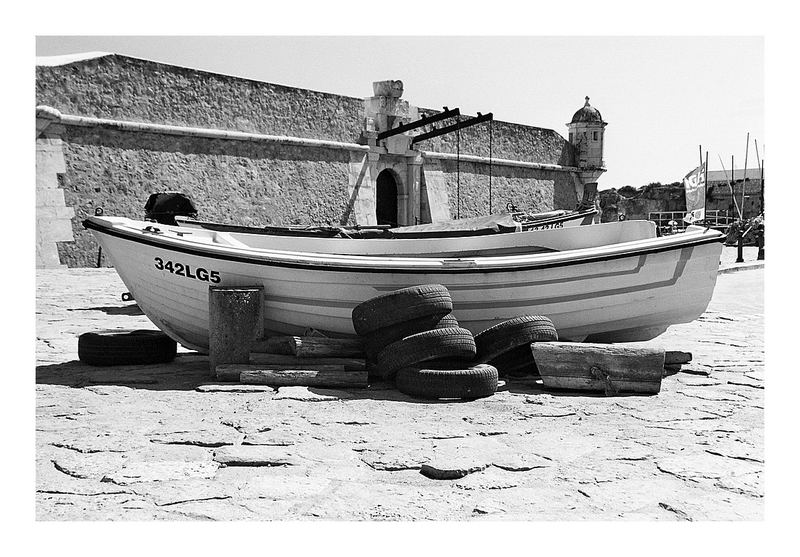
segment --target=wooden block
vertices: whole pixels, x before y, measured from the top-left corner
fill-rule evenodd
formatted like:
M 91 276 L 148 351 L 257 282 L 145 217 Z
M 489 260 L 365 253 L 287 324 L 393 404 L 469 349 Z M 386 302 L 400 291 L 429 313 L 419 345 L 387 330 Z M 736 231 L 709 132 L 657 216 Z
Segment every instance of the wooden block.
M 264 353 L 282 355 L 295 355 L 295 346 L 294 339 L 297 337 L 289 336 L 273 336 L 268 339 L 256 342 L 253 346 L 251 352 Z
M 335 370 L 321 369 L 275 369 L 262 366 L 244 365 L 230 365 L 225 367 L 228 372 L 238 371 L 241 383 L 250 384 L 260 384 L 274 386 L 300 386 L 332 388 L 353 387 L 364 388 L 368 386 L 367 370 L 347 370 L 339 369 Z
M 214 374 L 218 364 L 239 363 L 248 363 L 253 342 L 262 334 L 263 328 L 262 300 L 263 286 L 247 287 L 227 287 L 209 286 L 209 359 L 210 371 Z
M 675 364 L 679 365 L 689 363 L 692 359 L 692 354 L 687 352 L 675 351 L 665 351 L 665 366 Z
M 362 341 L 359 339 L 339 339 L 319 337 L 306 337 L 294 337 L 294 353 L 297 357 L 304 358 L 331 357 L 353 357 L 364 356 Z
M 364 355 L 361 339 L 341 339 L 305 336 L 275 336 L 259 342 L 254 345 L 252 351 L 283 355 L 291 355 L 303 358 L 332 357 L 356 357 Z
M 364 359 L 352 358 L 300 358 L 292 356 L 252 352 L 250 355 L 250 363 L 267 366 L 270 365 L 291 366 L 297 369 L 302 369 L 310 365 L 342 365 L 349 370 L 361 370 L 366 369 L 366 363 Z
M 648 348 L 632 344 L 608 344 L 544 342 L 531 344 L 532 353 L 545 386 L 558 389 L 594 391 L 614 395 L 620 392 L 659 393 L 664 369 L 664 350 L 656 348 Z
M 681 371 L 683 365 L 679 364 L 666 364 L 665 362 L 664 369 L 664 376 L 668 376 L 673 375 Z

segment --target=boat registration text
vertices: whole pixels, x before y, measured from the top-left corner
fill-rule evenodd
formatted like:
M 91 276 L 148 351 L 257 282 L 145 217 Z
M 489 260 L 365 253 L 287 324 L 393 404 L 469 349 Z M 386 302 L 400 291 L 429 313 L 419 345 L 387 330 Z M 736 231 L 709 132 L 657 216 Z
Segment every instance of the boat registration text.
M 193 271 L 190 266 L 178 262 L 166 261 L 159 257 L 154 257 L 154 267 L 159 270 L 165 270 L 176 275 L 212 283 L 219 283 L 221 279 L 218 271 L 211 271 L 198 267 Z

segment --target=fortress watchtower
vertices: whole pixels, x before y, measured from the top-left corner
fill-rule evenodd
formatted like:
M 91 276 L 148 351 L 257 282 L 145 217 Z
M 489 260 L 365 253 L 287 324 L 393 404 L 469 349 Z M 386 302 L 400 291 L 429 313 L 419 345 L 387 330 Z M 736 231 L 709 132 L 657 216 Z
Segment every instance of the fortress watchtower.
M 569 132 L 569 142 L 575 147 L 580 179 L 582 186 L 577 193 L 583 204 L 593 203 L 597 190 L 597 181 L 602 173 L 606 171 L 603 156 L 604 129 L 607 125 L 598 110 L 590 105 L 588 95 L 585 99 L 585 105 L 574 114 L 571 122 L 567 124 Z

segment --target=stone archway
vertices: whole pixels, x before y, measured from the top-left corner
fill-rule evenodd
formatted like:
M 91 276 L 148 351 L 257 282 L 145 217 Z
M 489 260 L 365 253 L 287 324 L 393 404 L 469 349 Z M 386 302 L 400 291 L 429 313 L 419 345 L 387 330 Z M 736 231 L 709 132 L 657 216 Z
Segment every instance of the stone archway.
M 399 225 L 398 196 L 398 181 L 393 171 L 389 169 L 385 169 L 378 174 L 376 181 L 376 220 L 378 225 L 389 225 L 393 227 Z

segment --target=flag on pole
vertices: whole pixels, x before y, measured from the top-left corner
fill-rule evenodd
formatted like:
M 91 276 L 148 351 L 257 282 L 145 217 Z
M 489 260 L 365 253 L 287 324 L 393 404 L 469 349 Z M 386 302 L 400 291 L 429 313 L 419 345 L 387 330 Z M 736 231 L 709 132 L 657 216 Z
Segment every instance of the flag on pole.
M 687 212 L 683 220 L 688 223 L 704 220 L 705 216 L 705 197 L 706 193 L 705 174 L 705 162 L 687 174 L 683 180 L 685 192 Z

